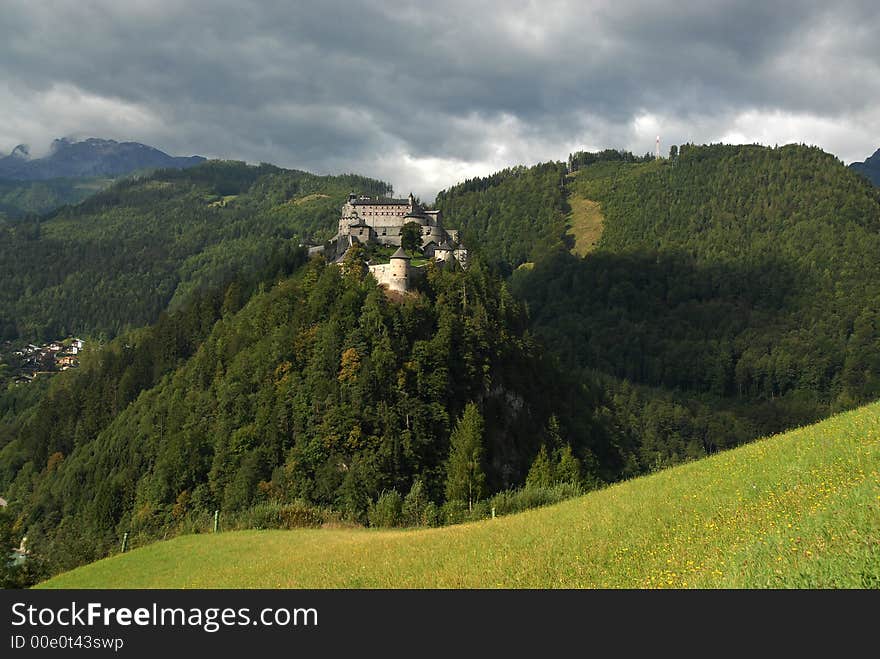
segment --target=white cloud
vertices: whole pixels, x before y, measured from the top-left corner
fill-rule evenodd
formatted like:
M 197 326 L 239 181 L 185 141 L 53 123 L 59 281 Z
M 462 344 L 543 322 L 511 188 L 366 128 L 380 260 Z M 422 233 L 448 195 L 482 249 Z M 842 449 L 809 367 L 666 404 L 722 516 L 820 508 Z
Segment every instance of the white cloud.
M 39 150 L 54 138 L 71 134 L 141 141 L 180 155 L 196 154 L 268 162 L 322 173 L 352 171 L 389 180 L 400 190 L 410 187 L 425 200 L 464 177 L 486 174 L 509 165 L 559 159 L 576 149 L 626 148 L 638 154 L 652 151 L 658 133 L 665 152 L 670 144 L 714 141 L 817 144 L 847 161 L 863 159 L 880 145 L 880 59 L 876 56 L 880 14 L 869 0 L 842 0 L 831 8 L 825 3 L 798 0 L 686 3 L 667 1 L 604 0 L 595 2 L 516 0 L 509 2 L 451 0 L 445 3 L 386 1 L 291 3 L 267 0 L 259 5 L 222 0 L 50 3 L 8 0 L 0 24 L 0 151 L 25 141 Z
M 5 119 L 0 126 L 0 149 L 8 151 L 19 143 L 33 144 L 32 155 L 36 156 L 48 149 L 46 126 L 51 125 L 55 136 L 97 136 L 123 140 L 140 135 L 158 135 L 164 129 L 161 120 L 154 112 L 139 105 L 114 98 L 104 97 L 86 92 L 71 84 L 57 83 L 44 90 L 14 89 L 0 80 L 0 107 L 4 108 Z
M 731 120 L 729 128 L 715 140 L 730 143 L 757 143 L 767 145 L 801 143 L 817 146 L 836 155 L 846 162 L 861 160 L 871 154 L 871 148 L 878 138 L 876 128 L 880 123 L 880 107 L 871 116 L 861 115 L 836 118 L 786 112 L 779 110 L 764 111 L 752 110 L 740 113 Z

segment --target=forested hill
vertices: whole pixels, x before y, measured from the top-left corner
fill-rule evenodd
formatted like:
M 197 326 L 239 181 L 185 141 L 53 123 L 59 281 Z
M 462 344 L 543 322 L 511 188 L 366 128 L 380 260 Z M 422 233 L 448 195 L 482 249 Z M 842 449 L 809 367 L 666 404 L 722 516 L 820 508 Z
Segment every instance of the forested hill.
M 435 205 L 462 230 L 464 242 L 482 248 L 485 258 L 507 270 L 536 259 L 564 241 L 566 215 L 569 210 L 564 183 L 566 167 L 563 163 L 551 162 L 528 168 L 521 166 L 504 170 L 488 177 L 469 180 L 438 193 Z
M 72 334 L 113 336 L 128 327 L 136 327 L 154 322 L 162 310 L 179 305 L 196 289 L 232 280 L 236 275 L 281 268 L 301 241 L 326 239 L 334 233 L 340 207 L 349 192 L 384 193 L 387 184 L 355 175 L 321 176 L 264 165 L 257 167 L 235 162 L 214 161 L 186 170 L 160 170 L 147 177 L 121 181 L 79 205 L 61 209 L 39 220 L 0 223 L 0 340 L 48 340 Z
M 875 304 L 880 294 L 880 192 L 832 156 L 813 147 L 685 146 L 677 158 L 642 164 L 606 163 L 582 170 L 571 185 L 572 193 L 600 202 L 605 218 L 605 230 L 595 257 L 577 261 L 561 254 L 537 266 L 523 291 L 531 303 L 535 322 L 554 334 L 557 345 L 584 365 L 649 385 L 783 405 L 788 401 L 798 410 L 788 422 L 810 409 L 819 416 L 835 405 L 847 407 L 880 396 L 880 311 Z M 586 321 L 574 332 L 558 332 L 572 308 Z
M 116 546 L 125 531 L 140 543 L 193 528 L 220 508 L 226 521 L 257 504 L 329 506 L 351 520 L 362 521 L 383 491 L 416 492 L 420 505 L 442 503 L 449 491 L 450 434 L 469 403 L 477 404 L 486 423 L 480 450 L 467 457 L 486 478 L 473 481 L 475 498 L 521 483 L 541 443 L 553 451 L 574 450 L 590 482 L 618 477 L 627 458 L 624 448 L 609 438 L 596 412 L 600 398 L 558 370 L 527 333 L 524 311 L 502 284 L 475 261 L 467 272 L 429 268 L 418 295 L 392 303 L 356 259 L 341 269 L 314 259 L 287 279 L 256 294 L 243 308 L 238 285 L 202 297 L 163 317 L 156 325 L 122 337 L 106 348 L 86 356 L 82 367 L 55 376 L 44 399 L 6 428 L 0 425 L 0 489 L 11 502 L 33 548 L 52 562 L 52 571 L 93 560 Z
M 474 240 L 496 255 L 516 255 L 507 270 L 528 258 L 535 268 L 515 271 L 511 289 L 527 301 L 536 333 L 574 368 L 586 369 L 585 377 L 598 377 L 612 393 L 620 429 L 641 446 L 641 469 L 698 456 L 772 432 L 780 431 L 880 396 L 880 242 L 880 192 L 833 156 L 808 146 L 684 146 L 672 157 L 656 161 L 611 151 L 596 154 L 575 154 L 563 189 L 552 165 L 513 170 L 456 187 L 437 202 L 468 209 Z M 566 234 L 566 208 L 583 199 L 598 202 L 605 225 L 597 250 L 583 259 L 570 254 Z M 553 237 L 556 248 L 530 240 L 533 234 Z M 554 213 L 534 211 L 551 198 Z M 505 226 L 530 228 L 502 234 Z
M 599 153 L 579 152 L 569 155 L 568 163 L 548 162 L 529 167 L 519 166 L 505 169 L 489 176 L 470 179 L 437 193 L 435 205 L 463 231 L 464 241 L 482 250 L 483 258 L 507 274 L 519 266 L 539 260 L 560 247 L 570 248 L 574 242 L 567 232 L 570 221 L 569 189 L 567 182 L 571 172 L 596 163 L 609 162 L 642 163 L 650 160 L 649 156 L 637 157 L 627 152 L 608 149 Z

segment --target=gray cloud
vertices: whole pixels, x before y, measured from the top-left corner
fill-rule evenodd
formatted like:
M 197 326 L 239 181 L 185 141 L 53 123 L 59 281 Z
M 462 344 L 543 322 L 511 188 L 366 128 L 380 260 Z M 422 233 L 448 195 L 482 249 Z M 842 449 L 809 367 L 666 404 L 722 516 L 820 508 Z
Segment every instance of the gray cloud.
M 880 14 L 871 2 L 776 2 L 444 2 L 279 2 L 61 1 L 5 0 L 0 33 L 0 151 L 28 141 L 38 151 L 59 135 L 91 135 L 143 141 L 172 152 L 263 161 L 320 172 L 356 171 L 390 180 L 399 192 L 410 188 L 425 198 L 460 179 L 515 163 L 564 158 L 571 149 L 621 147 L 642 153 L 653 148 L 654 133 L 661 133 L 664 144 L 726 140 L 816 143 L 847 161 L 867 157 L 880 143 Z

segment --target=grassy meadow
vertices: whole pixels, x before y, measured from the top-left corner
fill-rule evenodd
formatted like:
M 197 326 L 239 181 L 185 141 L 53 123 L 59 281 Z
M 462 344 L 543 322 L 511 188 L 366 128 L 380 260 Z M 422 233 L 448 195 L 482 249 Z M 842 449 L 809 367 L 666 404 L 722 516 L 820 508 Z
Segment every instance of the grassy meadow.
M 563 503 L 516 515 L 450 527 L 422 530 L 323 529 L 288 531 L 247 531 L 185 536 L 137 549 L 64 573 L 39 586 L 49 588 L 423 588 L 583 588 L 588 587 L 660 588 L 880 588 L 880 402 L 816 424 L 646 477 L 624 482 Z
M 572 236 L 575 242 L 572 253 L 582 257 L 594 251 L 601 237 L 604 225 L 604 220 L 599 203 L 573 193 L 569 198 L 571 213 L 569 217 L 569 228 L 566 233 Z

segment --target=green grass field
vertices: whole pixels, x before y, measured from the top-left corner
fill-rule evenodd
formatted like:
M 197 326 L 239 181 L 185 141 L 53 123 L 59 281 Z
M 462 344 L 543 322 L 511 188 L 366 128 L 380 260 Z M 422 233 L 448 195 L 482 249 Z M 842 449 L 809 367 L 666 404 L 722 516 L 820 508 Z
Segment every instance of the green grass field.
M 329 529 L 293 531 L 249 531 L 187 536 L 155 544 L 85 566 L 40 585 L 53 588 L 212 588 L 437 587 L 444 588 L 553 587 L 811 587 L 880 588 L 880 402 L 814 425 L 652 475 L 616 485 L 564 503 L 507 517 L 439 529 L 400 531 Z

